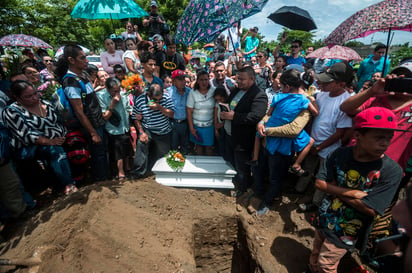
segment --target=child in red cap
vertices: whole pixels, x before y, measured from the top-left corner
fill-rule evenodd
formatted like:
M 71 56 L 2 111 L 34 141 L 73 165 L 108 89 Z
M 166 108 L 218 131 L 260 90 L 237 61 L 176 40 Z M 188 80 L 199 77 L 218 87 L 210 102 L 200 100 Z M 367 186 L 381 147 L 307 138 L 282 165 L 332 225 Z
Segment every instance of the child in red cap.
M 363 233 L 370 227 L 375 216 L 382 215 L 393 199 L 403 175 L 401 167 L 394 161 L 384 154 L 390 142 L 397 127 L 394 114 L 388 109 L 380 107 L 371 107 L 359 113 L 355 118 L 354 135 L 356 142 L 356 146 L 339 148 L 329 155 L 319 170 L 315 184 L 317 188 L 327 194 L 319 209 L 319 217 L 316 222 L 316 228 L 313 249 L 310 258 L 310 272 L 336 272 L 340 260 L 347 251 L 352 251 Z

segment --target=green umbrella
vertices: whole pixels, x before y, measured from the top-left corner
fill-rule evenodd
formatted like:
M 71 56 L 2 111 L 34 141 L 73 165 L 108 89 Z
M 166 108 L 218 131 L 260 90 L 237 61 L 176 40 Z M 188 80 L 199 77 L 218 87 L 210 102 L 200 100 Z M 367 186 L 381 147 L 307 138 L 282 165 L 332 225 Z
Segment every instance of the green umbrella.
M 75 6 L 71 14 L 71 18 L 80 18 L 93 20 L 96 19 L 112 19 L 118 20 L 128 18 L 139 18 L 144 16 L 148 16 L 148 13 L 144 10 L 136 3 L 132 0 L 80 0 Z

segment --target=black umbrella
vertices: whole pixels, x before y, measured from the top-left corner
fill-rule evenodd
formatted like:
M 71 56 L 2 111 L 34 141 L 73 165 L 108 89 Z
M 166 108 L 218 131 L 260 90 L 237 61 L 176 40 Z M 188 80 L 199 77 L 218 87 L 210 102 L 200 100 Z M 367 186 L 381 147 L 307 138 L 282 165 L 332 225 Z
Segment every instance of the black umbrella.
M 307 11 L 302 9 L 295 6 L 284 6 L 279 9 L 267 17 L 276 23 L 286 27 L 293 30 L 298 30 L 309 31 L 313 30 L 317 28 L 315 22 Z

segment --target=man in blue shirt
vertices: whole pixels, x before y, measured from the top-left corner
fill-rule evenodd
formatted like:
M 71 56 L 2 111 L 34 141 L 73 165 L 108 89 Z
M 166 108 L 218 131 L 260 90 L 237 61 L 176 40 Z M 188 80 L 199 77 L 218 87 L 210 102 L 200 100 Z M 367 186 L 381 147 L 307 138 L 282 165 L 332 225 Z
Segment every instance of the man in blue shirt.
M 172 121 L 172 141 L 171 148 L 174 150 L 178 150 L 180 145 L 180 150 L 182 154 L 188 154 L 189 138 L 189 132 L 187 120 L 186 104 L 188 95 L 191 90 L 190 88 L 185 86 L 185 75 L 184 71 L 180 70 L 176 70 L 172 72 L 172 76 L 173 85 L 165 90 L 169 94 L 174 106 L 174 118 L 170 121 Z
M 372 76 L 375 72 L 383 72 L 384 57 L 387 47 L 383 44 L 378 44 L 375 48 L 373 54 L 369 55 L 361 64 L 357 72 L 358 82 L 358 91 L 362 88 L 365 81 L 371 80 Z M 386 63 L 384 76 L 388 73 L 390 65 L 390 61 L 387 59 Z
M 246 61 L 250 61 L 251 57 L 256 56 L 256 52 L 259 45 L 259 40 L 256 36 L 258 31 L 258 28 L 256 27 L 252 27 L 254 28 L 249 29 L 242 39 L 245 43 L 245 50 L 243 54 Z M 247 36 L 250 32 L 251 36 Z

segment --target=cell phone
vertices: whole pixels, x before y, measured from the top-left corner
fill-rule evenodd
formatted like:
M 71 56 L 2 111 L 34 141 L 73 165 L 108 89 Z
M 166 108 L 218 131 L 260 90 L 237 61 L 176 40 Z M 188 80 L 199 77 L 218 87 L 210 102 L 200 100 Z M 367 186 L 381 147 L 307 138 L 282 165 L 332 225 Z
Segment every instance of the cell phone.
M 227 105 L 223 104 L 219 104 L 220 110 L 223 112 L 229 112 L 229 109 Z
M 385 91 L 396 92 L 404 93 L 405 92 L 411 94 L 412 94 L 412 78 L 394 78 L 396 79 L 392 79 L 386 80 L 385 88 L 384 89 Z

